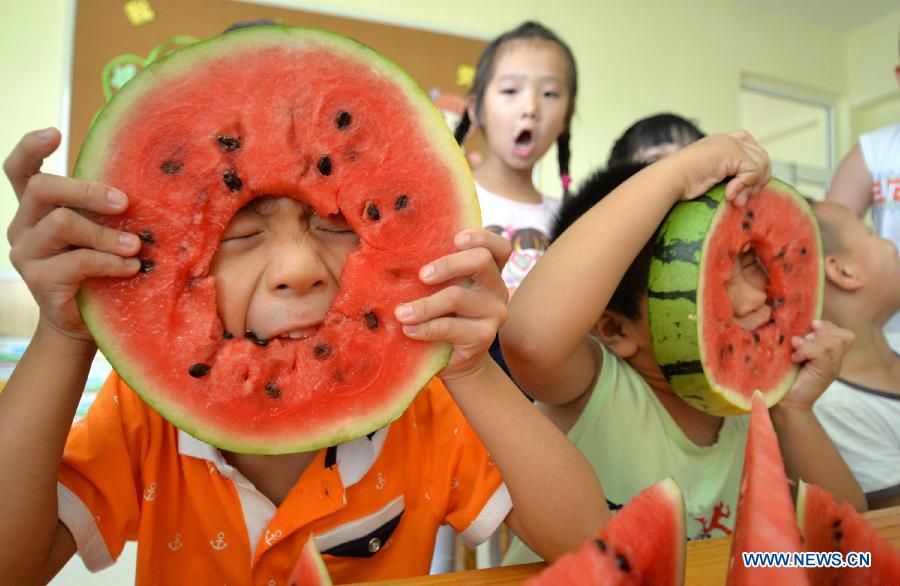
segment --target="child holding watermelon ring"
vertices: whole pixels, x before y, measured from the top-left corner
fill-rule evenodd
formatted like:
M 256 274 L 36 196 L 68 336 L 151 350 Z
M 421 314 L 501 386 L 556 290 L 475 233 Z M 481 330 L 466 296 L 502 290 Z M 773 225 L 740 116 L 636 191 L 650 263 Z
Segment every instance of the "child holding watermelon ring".
M 21 202 L 8 231 L 14 262 L 41 308 L 41 320 L 31 343 L 0 398 L 0 502 L 4 503 L 0 523 L 0 575 L 15 584 L 49 580 L 77 549 L 92 570 L 112 563 L 126 540 L 138 540 L 138 581 L 146 583 L 247 583 L 285 580 L 312 527 L 336 582 L 391 578 L 427 573 L 436 528 L 447 521 L 469 538 L 485 539 L 504 519 L 544 557 L 555 558 L 590 537 L 608 516 L 598 482 L 585 458 L 532 406 L 486 354 L 506 313 L 506 289 L 499 274 L 510 247 L 501 237 L 482 230 L 460 231 L 455 240 L 457 251 L 425 264 L 419 276 L 425 282 L 447 285 L 432 295 L 396 307 L 396 315 L 410 338 L 451 341 L 455 352 L 440 381 L 433 380 L 389 430 L 358 439 L 353 450 L 332 447 L 317 452 L 264 456 L 220 451 L 181 432 L 140 401 L 113 373 L 84 421 L 70 426 L 96 346 L 75 308 L 75 292 L 89 276 L 129 276 L 137 271 L 138 236 L 97 225 L 79 211 L 116 215 L 128 206 L 127 195 L 101 184 L 42 174 L 41 163 L 59 145 L 59 133 L 52 130 L 28 134 L 7 158 L 4 168 Z M 345 250 L 356 236 L 339 217 L 319 218 L 295 199 L 262 197 L 242 209 L 229 224 L 212 266 L 218 277 L 229 284 L 218 301 L 222 319 L 255 327 L 253 310 L 267 297 L 243 293 L 241 279 L 255 279 L 261 271 L 281 270 L 278 291 L 297 291 L 309 281 L 333 297 Z M 301 243 L 297 232 L 325 222 L 330 256 Z M 371 454 L 375 443 L 383 447 L 366 461 L 372 473 L 350 483 L 343 477 L 361 463 L 349 456 Z M 251 243 L 259 230 L 281 243 L 267 255 Z M 292 254 L 292 262 L 273 266 L 270 259 Z M 295 304 L 309 304 L 298 294 Z
M 734 527 L 748 416 L 721 417 L 702 412 L 674 394 L 651 349 L 647 310 L 649 256 L 647 243 L 674 204 L 700 196 L 728 177 L 725 198 L 741 208 L 770 180 L 769 156 L 745 130 L 727 135 L 711 135 L 647 167 L 615 167 L 593 178 L 562 212 L 556 238 L 510 302 L 510 315 L 499 336 L 515 381 L 537 401 L 537 407 L 551 418 L 590 459 L 614 510 L 648 486 L 671 475 L 684 490 L 688 538 L 729 535 Z M 813 402 L 835 377 L 854 334 L 831 324 L 816 322 L 807 337 L 792 337 L 793 361 L 804 364 L 791 392 L 772 412 L 790 478 L 816 479 L 859 508 L 866 506 L 858 485 L 811 411 Z M 759 268 L 754 262 L 737 263 L 729 291 L 735 311 L 756 321 L 769 317 L 757 315 L 766 295 L 758 296 Z M 504 562 L 517 563 L 538 559 L 521 542 L 513 542 Z

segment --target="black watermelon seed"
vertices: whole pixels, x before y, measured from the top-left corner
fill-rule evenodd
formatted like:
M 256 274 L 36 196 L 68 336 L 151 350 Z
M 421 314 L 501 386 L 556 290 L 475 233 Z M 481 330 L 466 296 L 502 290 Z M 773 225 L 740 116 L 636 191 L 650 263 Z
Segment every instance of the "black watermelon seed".
M 774 318 L 770 317 L 767 323 L 767 325 L 772 325 L 776 323 L 776 321 Z
M 725 352 L 725 348 L 720 348 L 719 355 L 720 360 L 723 360 L 724 358 Z
M 408 206 L 408 199 L 409 199 L 407 195 L 401 195 L 396 199 L 394 207 L 396 211 L 402 210 Z
M 380 212 L 378 208 L 375 204 L 369 204 L 366 209 L 366 213 L 369 218 L 374 221 L 380 220 L 381 216 Z
M 155 264 L 153 260 L 141 258 L 140 261 L 140 272 L 145 274 L 153 271 L 155 267 Z
M 314 346 L 314 353 L 317 358 L 323 358 L 327 357 L 331 354 L 332 348 L 330 344 L 321 343 Z
M 269 341 L 268 339 L 261 338 L 257 338 L 253 340 L 255 344 L 264 347 L 268 345 Z
M 807 248 L 804 246 L 802 246 L 800 250 L 801 254 L 801 255 L 805 255 L 807 252 Z
M 144 244 L 148 245 L 152 245 L 156 242 L 151 231 L 147 230 L 141 230 L 138 234 L 139 238 Z
M 616 554 L 615 558 L 615 562 L 618 568 L 622 571 L 627 573 L 630 569 L 630 566 L 626 558 L 620 554 Z
M 786 248 L 781 248 L 779 252 L 776 254 L 776 258 L 781 258 L 785 256 L 786 252 Z
M 226 331 L 223 332 L 223 338 L 227 340 L 230 339 L 232 339 L 234 336 L 231 332 L 226 330 Z
M 750 364 L 748 363 L 750 363 L 752 359 L 750 355 L 745 355 L 744 358 L 744 363 Z
M 255 340 L 257 339 L 257 335 L 253 331 L 249 330 L 246 330 L 244 336 L 246 339 Z
M 843 535 L 842 531 L 836 531 L 834 535 L 835 539 L 835 540 L 839 541 L 842 539 Z
M 173 175 L 178 173 L 182 169 L 183 165 L 181 162 L 172 160 L 167 160 L 162 162 L 160 166 L 160 170 L 166 175 Z
M 320 173 L 324 176 L 330 175 L 332 171 L 332 167 L 330 159 L 328 155 L 324 155 L 318 162 L 317 166 Z
M 753 219 L 754 217 L 754 212 L 751 210 L 747 210 L 745 214 L 747 218 Z
M 607 549 L 607 547 L 605 543 L 602 539 L 596 539 L 595 542 L 596 545 L 601 552 L 605 552 Z
M 742 223 L 742 229 L 745 230 L 749 230 L 751 226 L 750 222 L 745 221 L 743 222 Z
M 779 345 L 783 344 L 785 337 L 783 333 L 781 333 L 780 335 L 779 333 L 778 343 Z
M 837 519 L 832 523 L 832 527 L 836 529 L 841 526 L 841 519 Z
M 223 180 L 226 186 L 233 192 L 237 192 L 241 190 L 243 186 L 241 179 L 232 171 L 228 171 L 223 174 Z
M 200 282 L 200 278 L 196 277 L 194 277 L 187 280 L 187 288 L 190 290 L 196 287 L 196 285 Z
M 336 125 L 339 130 L 343 130 L 350 125 L 352 121 L 352 117 L 350 113 L 345 111 L 341 111 L 336 118 Z
M 265 390 L 266 394 L 273 399 L 277 399 L 281 397 L 281 392 L 278 386 L 276 381 L 270 381 L 266 383 Z
M 364 316 L 366 323 L 367 327 L 372 330 L 376 330 L 378 328 L 379 322 L 377 315 L 373 312 L 367 312 Z
M 754 340 L 755 343 L 758 344 L 760 343 L 760 337 L 758 333 L 756 332 L 752 332 L 752 336 Z
M 211 370 L 211 366 L 206 364 L 198 363 L 191 366 L 188 370 L 190 376 L 196 378 L 200 378 L 208 374 Z
M 239 138 L 230 136 L 218 136 L 217 141 L 221 148 L 226 151 L 232 151 L 236 150 L 241 147 L 241 142 Z
M 727 348 L 727 350 L 729 354 L 733 354 L 734 350 L 733 344 L 732 343 L 728 343 Z

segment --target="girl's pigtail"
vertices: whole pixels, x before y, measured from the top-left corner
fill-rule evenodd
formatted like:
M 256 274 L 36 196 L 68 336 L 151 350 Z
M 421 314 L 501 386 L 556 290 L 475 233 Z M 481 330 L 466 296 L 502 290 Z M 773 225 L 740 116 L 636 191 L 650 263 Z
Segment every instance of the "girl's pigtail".
M 464 109 L 463 113 L 454 131 L 454 137 L 459 145 L 462 145 L 469 130 L 471 122 L 468 112 L 468 109 Z
M 557 150 L 559 171 L 563 189 L 563 200 L 567 200 L 570 196 L 569 188 L 572 180 L 569 171 L 570 149 L 569 145 L 570 141 L 570 135 L 568 129 L 557 138 Z

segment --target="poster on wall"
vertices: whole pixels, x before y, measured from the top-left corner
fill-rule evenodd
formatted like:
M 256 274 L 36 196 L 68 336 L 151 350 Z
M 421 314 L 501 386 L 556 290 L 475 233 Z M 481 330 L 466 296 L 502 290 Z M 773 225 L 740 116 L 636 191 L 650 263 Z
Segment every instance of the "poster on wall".
M 78 0 L 75 11 L 74 41 L 68 137 L 67 170 L 71 172 L 81 144 L 95 115 L 107 100 L 136 74 L 155 60 L 185 45 L 220 34 L 237 23 L 264 21 L 328 30 L 349 36 L 388 56 L 409 73 L 430 96 L 452 127 L 464 108 L 464 98 L 471 86 L 478 57 L 486 45 L 484 40 L 457 35 L 259 4 L 227 0 Z M 467 144 L 471 151 L 483 148 L 477 136 Z

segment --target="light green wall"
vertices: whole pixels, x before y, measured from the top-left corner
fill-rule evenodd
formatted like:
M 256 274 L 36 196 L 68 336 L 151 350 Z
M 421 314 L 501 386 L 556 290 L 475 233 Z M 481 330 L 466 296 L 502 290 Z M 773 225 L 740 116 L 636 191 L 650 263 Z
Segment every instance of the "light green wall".
M 388 0 L 335 0 L 312 2 L 297 0 L 270 1 L 270 3 L 488 38 L 526 18 L 542 20 L 569 42 L 578 60 L 581 87 L 573 131 L 573 174 L 577 182 L 606 158 L 611 141 L 635 119 L 660 110 L 672 110 L 696 120 L 707 131 L 728 131 L 739 124 L 738 89 L 742 76 L 751 75 L 808 89 L 814 94 L 832 96 L 867 96 L 883 86 L 865 55 L 880 53 L 883 35 L 896 30 L 900 13 L 870 26 L 870 35 L 843 34 L 772 15 L 733 0 L 644 0 L 628 2 L 589 0 L 530 0 L 487 2 L 483 0 Z M 0 96 L 0 153 L 6 155 L 25 130 L 59 124 L 64 85 L 62 79 L 69 57 L 64 54 L 69 0 L 41 0 L 34 2 L 2 0 L 4 17 L 0 23 L 0 66 L 7 91 Z M 0 186 L 0 225 L 7 226 L 16 206 L 12 193 L 4 180 Z M 541 183 L 549 193 L 559 192 L 555 160 L 549 156 L 542 167 Z M 0 247 L 0 269 L 8 267 L 8 245 L 4 238 Z M 850 83 L 859 83 L 861 89 L 852 90 Z

